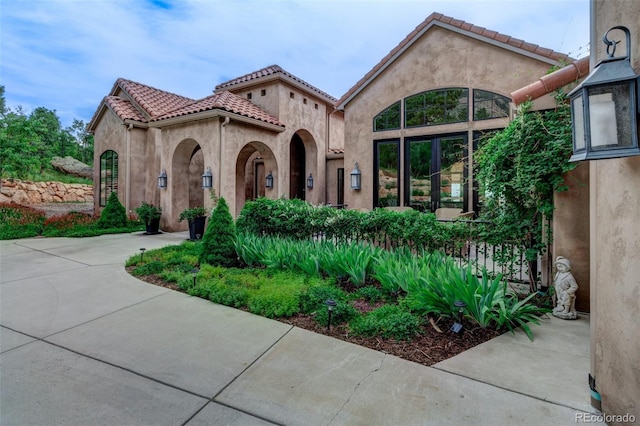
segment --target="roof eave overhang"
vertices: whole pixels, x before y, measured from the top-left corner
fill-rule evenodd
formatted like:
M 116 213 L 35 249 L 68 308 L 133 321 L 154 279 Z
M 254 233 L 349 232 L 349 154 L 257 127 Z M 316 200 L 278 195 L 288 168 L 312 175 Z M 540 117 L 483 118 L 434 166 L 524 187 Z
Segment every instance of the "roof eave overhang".
M 229 112 L 221 109 L 213 109 L 196 113 L 179 116 L 148 123 L 150 128 L 159 128 L 181 124 L 187 123 L 199 120 L 209 119 L 219 117 L 227 117 L 235 121 L 241 122 L 276 132 L 283 132 L 285 127 L 269 123 L 256 119 Z
M 336 105 L 336 109 L 343 110 L 349 102 L 355 98 L 360 93 L 374 80 L 401 56 L 407 50 L 430 29 L 434 26 L 437 26 L 457 33 L 510 51 L 551 65 L 560 65 L 560 61 L 549 58 L 493 39 L 488 37 L 465 30 L 449 24 L 438 21 L 432 21 L 420 31 L 406 44 L 400 49 L 348 97 L 338 105 Z

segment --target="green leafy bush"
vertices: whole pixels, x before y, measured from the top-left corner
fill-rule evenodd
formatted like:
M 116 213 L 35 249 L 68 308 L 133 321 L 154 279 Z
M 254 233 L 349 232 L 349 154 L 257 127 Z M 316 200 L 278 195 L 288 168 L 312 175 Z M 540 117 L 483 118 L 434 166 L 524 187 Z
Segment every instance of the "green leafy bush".
M 356 335 L 373 336 L 380 336 L 384 338 L 393 338 L 397 340 L 409 340 L 418 334 L 421 326 L 421 322 L 419 318 L 397 305 L 385 305 L 357 318 L 350 322 L 350 328 Z
M 359 312 L 345 300 L 336 300 L 336 306 L 333 308 L 331 320 L 333 325 L 343 324 L 348 322 L 359 315 Z M 317 323 L 321 325 L 328 325 L 328 310 L 325 304 L 324 309 L 316 309 L 314 318 Z
M 237 265 L 237 257 L 235 247 L 235 241 L 236 237 L 235 226 L 229 210 L 227 202 L 221 197 L 218 201 L 218 203 L 211 215 L 204 235 L 202 241 L 202 250 L 199 259 L 201 264 L 208 264 L 231 267 Z
M 45 220 L 45 213 L 32 208 L 9 203 L 0 203 L 0 239 L 4 240 L 11 239 L 15 239 L 33 237 L 39 235 L 42 231 Z
M 164 263 L 157 260 L 152 260 L 148 262 L 134 268 L 132 272 L 133 275 L 138 276 L 159 274 L 163 271 L 165 267 Z
M 367 286 L 360 288 L 354 293 L 353 298 L 360 298 L 365 300 L 371 303 L 375 303 L 383 300 L 385 296 L 382 290 L 374 286 Z
M 324 284 L 326 285 L 311 286 L 301 293 L 300 300 L 301 311 L 305 313 L 310 313 L 326 309 L 326 301 L 330 299 L 337 301 L 344 301 L 348 300 L 348 296 L 345 291 L 330 284 Z
M 125 209 L 118 199 L 116 192 L 111 192 L 107 203 L 100 216 L 100 219 L 97 221 L 96 226 L 103 229 L 110 228 L 127 228 L 127 217 Z

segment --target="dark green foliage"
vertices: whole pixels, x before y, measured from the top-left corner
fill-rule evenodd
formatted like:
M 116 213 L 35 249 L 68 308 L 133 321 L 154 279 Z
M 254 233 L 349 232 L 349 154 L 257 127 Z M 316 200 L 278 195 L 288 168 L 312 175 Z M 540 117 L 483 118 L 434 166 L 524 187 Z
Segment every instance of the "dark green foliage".
M 326 302 L 328 299 L 332 299 L 336 301 L 341 300 L 347 300 L 348 297 L 345 291 L 332 285 L 322 285 L 320 286 L 316 286 L 310 287 L 300 295 L 300 301 L 301 311 L 305 313 L 311 313 L 320 310 L 326 309 Z
M 157 207 L 152 204 L 146 202 L 142 202 L 142 203 L 139 207 L 135 209 L 139 219 L 141 222 L 148 226 L 152 220 L 158 219 L 161 217 L 162 209 L 161 207 Z
M 116 192 L 111 192 L 106 205 L 101 214 L 100 218 L 96 224 L 97 227 L 102 229 L 111 228 L 127 228 L 127 217 L 125 208 L 118 199 Z
M 209 220 L 205 233 L 202 240 L 202 249 L 199 260 L 201 264 L 203 263 L 228 267 L 236 265 L 238 262 L 235 247 L 236 234 L 234 222 L 229 210 L 227 202 L 221 197 Z
M 385 305 L 357 318 L 350 322 L 350 327 L 353 332 L 358 335 L 371 336 L 380 336 L 384 338 L 393 338 L 397 340 L 409 340 L 418 334 L 421 326 L 421 322 L 419 318 L 397 305 Z
M 371 303 L 374 303 L 383 300 L 385 295 L 380 289 L 374 286 L 366 286 L 359 289 L 355 292 L 354 297 L 363 299 Z
M 38 235 L 42 232 L 45 219 L 45 213 L 32 208 L 15 204 L 4 203 L 0 203 L 0 240 L 15 239 L 33 237 Z
M 359 315 L 359 312 L 351 305 L 347 301 L 341 300 L 336 300 L 337 305 L 333 308 L 331 321 L 332 325 L 342 324 L 348 322 Z M 328 324 L 328 310 L 325 304 L 323 308 L 316 310 L 314 318 L 317 323 L 324 326 Z
M 492 220 L 495 225 L 485 237 L 492 242 L 517 241 L 531 262 L 547 248 L 546 240 L 551 236 L 544 236 L 542 227 L 545 218 L 551 219 L 554 207 L 553 196 L 555 191 L 566 190 L 563 174 L 575 168 L 577 163 L 567 162 L 572 152 L 572 136 L 570 107 L 559 102 L 555 110 L 529 112 L 531 103 L 524 103 L 516 118 L 502 131 L 482 142 L 479 151 L 475 156 L 477 163 L 477 177 L 484 190 L 490 192 L 493 196 L 487 198 L 484 210 L 484 218 Z
M 45 176 L 53 170 L 49 163 L 53 156 L 71 156 L 87 164 L 91 164 L 93 155 L 93 136 L 87 132 L 85 123 L 80 120 L 75 120 L 70 128 L 63 129 L 55 110 L 49 110 L 43 107 L 37 107 L 28 116 L 20 106 L 14 109 L 6 108 L 4 86 L 0 86 L 0 144 L 0 178 L 8 178 L 29 179 L 41 181 L 48 180 Z
M 151 275 L 158 274 L 162 272 L 165 266 L 165 263 L 155 260 L 149 262 L 135 268 L 132 273 L 136 276 Z

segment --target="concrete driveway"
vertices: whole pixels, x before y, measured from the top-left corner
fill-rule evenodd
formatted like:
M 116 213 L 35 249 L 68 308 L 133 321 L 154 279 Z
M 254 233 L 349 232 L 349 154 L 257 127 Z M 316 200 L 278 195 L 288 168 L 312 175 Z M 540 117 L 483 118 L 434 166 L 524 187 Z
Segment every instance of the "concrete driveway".
M 590 411 L 587 378 L 589 367 L 589 317 L 572 322 L 551 319 L 533 330 L 537 339 L 532 343 L 521 333 L 503 335 L 430 368 L 378 352 L 146 283 L 129 276 L 124 269 L 124 260 L 140 251 L 182 242 L 188 236 L 184 233 L 145 236 L 139 233 L 78 239 L 58 238 L 0 241 L 0 423 L 4 425 L 252 425 L 275 424 L 298 425 L 574 425 L 577 416 Z

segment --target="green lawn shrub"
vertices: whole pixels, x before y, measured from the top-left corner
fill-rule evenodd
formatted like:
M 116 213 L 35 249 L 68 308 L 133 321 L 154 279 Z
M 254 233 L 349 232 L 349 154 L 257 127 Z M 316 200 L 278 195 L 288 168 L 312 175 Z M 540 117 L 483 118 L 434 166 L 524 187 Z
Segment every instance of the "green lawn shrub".
M 15 239 L 33 237 L 41 234 L 45 220 L 45 214 L 38 210 L 32 208 L 11 203 L 0 203 L 0 239 L 4 240 L 11 239 Z
M 200 254 L 199 260 L 201 264 L 208 264 L 229 267 L 237 265 L 237 256 L 235 248 L 236 231 L 234 222 L 229 211 L 228 204 L 222 196 L 218 202 L 209 219 L 206 231 L 202 240 L 202 250 Z
M 397 305 L 384 305 L 362 316 L 359 316 L 352 320 L 349 325 L 354 334 L 372 337 L 373 336 L 380 336 L 384 338 L 393 338 L 397 340 L 409 340 L 418 334 L 422 325 L 419 317 Z
M 116 191 L 111 193 L 104 209 L 103 209 L 99 219 L 96 224 L 97 227 L 102 229 L 113 228 L 127 228 L 127 217 L 125 208 L 118 199 Z

